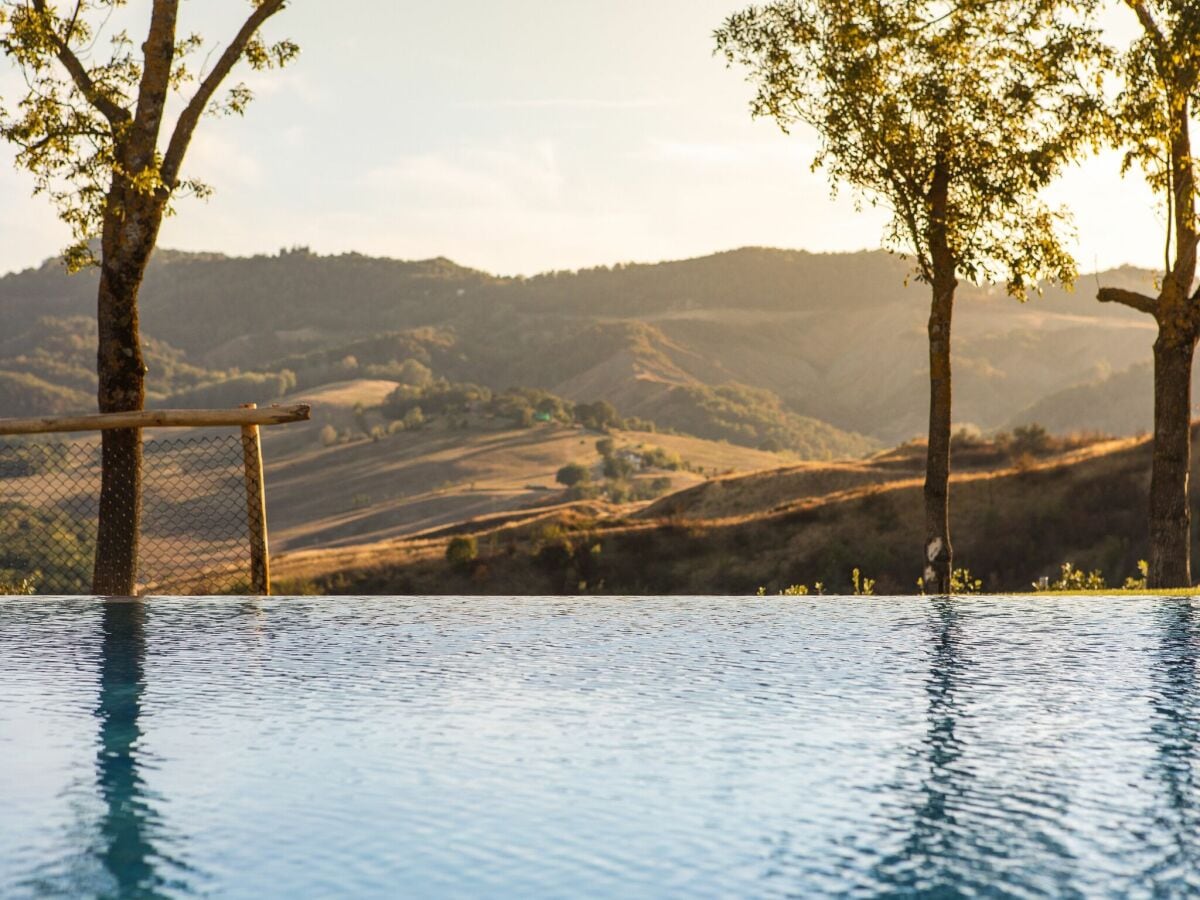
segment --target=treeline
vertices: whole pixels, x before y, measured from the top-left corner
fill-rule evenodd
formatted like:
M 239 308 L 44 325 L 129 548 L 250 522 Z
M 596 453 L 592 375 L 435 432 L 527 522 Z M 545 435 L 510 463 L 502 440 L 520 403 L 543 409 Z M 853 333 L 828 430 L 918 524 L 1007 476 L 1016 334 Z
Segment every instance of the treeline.
M 633 417 L 622 418 L 614 406 L 606 401 L 575 403 L 543 390 L 532 388 L 515 388 L 494 392 L 486 387 L 469 383 L 453 383 L 433 376 L 426 369 L 423 383 L 400 384 L 378 408 L 385 418 L 394 422 L 421 423 L 433 418 L 475 415 L 505 421 L 513 426 L 525 428 L 540 423 L 576 424 L 597 431 L 606 431 L 611 428 L 639 431 L 655 431 L 654 423 Z M 414 368 L 409 370 L 410 376 L 416 372 Z

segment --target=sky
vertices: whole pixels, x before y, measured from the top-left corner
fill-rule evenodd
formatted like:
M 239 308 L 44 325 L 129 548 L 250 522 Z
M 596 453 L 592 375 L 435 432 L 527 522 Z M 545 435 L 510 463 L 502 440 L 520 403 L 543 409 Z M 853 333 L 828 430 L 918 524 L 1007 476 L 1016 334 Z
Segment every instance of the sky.
M 348 4 L 295 0 L 268 25 L 267 37 L 291 37 L 302 46 L 300 59 L 281 73 L 238 73 L 257 93 L 245 119 L 207 119 L 197 132 L 184 173 L 211 183 L 217 193 L 207 201 L 187 199 L 161 232 L 159 246 L 246 255 L 302 246 L 321 253 L 356 252 L 407 259 L 441 256 L 499 274 L 522 274 L 624 262 L 684 258 L 753 244 L 827 252 L 879 247 L 885 215 L 869 208 L 859 211 L 848 192 L 833 196 L 826 176 L 810 170 L 816 139 L 802 129 L 785 136 L 771 121 L 750 119 L 752 88 L 713 54 L 712 31 L 742 3 L 734 0 L 443 0 L 354 0 Z M 1139 175 L 1120 178 L 1118 155 L 1110 152 L 1069 173 L 1051 195 L 1076 213 L 1078 263 L 1084 272 L 1129 263 L 1154 267 L 1162 262 L 1163 217 Z M 0 272 L 24 269 L 60 252 L 70 237 L 44 197 L 31 197 L 32 179 L 13 168 L 11 151 L 0 147 Z M 183 0 L 183 28 L 227 40 L 248 8 L 246 0 Z M 133 31 L 144 30 L 146 0 L 133 0 L 125 14 Z M 12 97 L 21 85 L 12 72 L 0 69 L 0 97 Z

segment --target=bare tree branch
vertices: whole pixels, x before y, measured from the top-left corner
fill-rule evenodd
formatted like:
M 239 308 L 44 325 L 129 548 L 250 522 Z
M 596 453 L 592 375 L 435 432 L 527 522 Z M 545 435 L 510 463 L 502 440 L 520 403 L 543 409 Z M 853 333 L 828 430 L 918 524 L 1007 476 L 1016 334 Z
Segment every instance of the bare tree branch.
M 1101 302 L 1106 302 L 1118 303 L 1151 315 L 1155 314 L 1158 303 L 1156 299 L 1133 291 L 1119 288 L 1100 288 L 1096 298 Z
M 98 87 L 88 73 L 86 68 L 55 28 L 48 31 L 56 51 L 56 56 L 67 71 L 75 84 L 91 105 L 105 117 L 114 128 L 129 121 L 131 117 L 129 111 L 117 104 Z M 49 15 L 45 0 L 32 0 L 32 6 L 42 16 Z
M 176 185 L 183 159 L 197 124 L 218 88 L 234 66 L 242 57 L 258 30 L 265 21 L 284 8 L 287 0 L 264 0 L 247 19 L 234 39 L 224 51 L 211 72 L 206 76 L 180 116 L 170 140 L 164 159 L 161 172 L 162 181 L 168 190 L 173 189 Z

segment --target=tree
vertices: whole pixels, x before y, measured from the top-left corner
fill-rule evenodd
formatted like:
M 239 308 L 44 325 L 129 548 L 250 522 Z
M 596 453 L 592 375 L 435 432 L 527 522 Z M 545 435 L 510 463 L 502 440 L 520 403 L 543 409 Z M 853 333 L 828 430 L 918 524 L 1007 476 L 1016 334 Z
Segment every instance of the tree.
M 560 468 L 556 474 L 556 481 L 564 486 L 569 487 L 590 480 L 591 474 L 589 468 L 579 463 L 570 463 Z
M 1124 168 L 1141 167 L 1152 189 L 1164 199 L 1167 212 L 1164 272 L 1155 297 L 1119 288 L 1100 288 L 1097 298 L 1102 302 L 1117 302 L 1154 317 L 1158 330 L 1154 348 L 1154 436 L 1149 508 L 1150 541 L 1148 583 L 1152 589 L 1191 586 L 1190 559 L 1191 527 L 1188 489 L 1191 449 L 1191 373 L 1200 325 L 1200 291 L 1192 290 L 1197 270 L 1197 190 L 1190 138 L 1191 110 L 1200 89 L 1200 18 L 1194 4 L 1183 0 L 1127 1 L 1142 30 L 1123 55 L 1120 68 L 1124 83 L 1116 104 L 1114 133 L 1125 150 Z
M 146 371 L 139 332 L 138 293 L 163 220 L 178 196 L 209 194 L 209 186 L 183 175 L 184 160 L 198 123 L 205 114 L 242 114 L 252 96 L 242 83 L 219 93 L 231 72 L 242 61 L 259 70 L 287 64 L 299 52 L 295 44 L 285 40 L 268 45 L 260 36 L 260 26 L 286 6 L 286 0 L 250 0 L 250 12 L 232 39 L 198 71 L 189 64 L 205 43 L 199 35 L 177 35 L 179 0 L 152 0 L 146 37 L 138 53 L 125 30 L 111 36 L 108 58 L 97 59 L 103 26 L 125 0 L 74 0 L 62 10 L 44 0 L 6 0 L 2 11 L 7 21 L 0 46 L 24 77 L 28 90 L 15 106 L 0 113 L 0 136 L 16 145 L 18 164 L 33 173 L 36 193 L 48 195 L 75 239 L 63 257 L 71 270 L 98 263 L 98 405 L 101 412 L 135 411 L 144 407 Z M 92 589 L 99 594 L 131 594 L 134 590 L 141 509 L 141 435 L 139 430 L 103 431 L 98 531 Z M 171 128 L 163 128 L 171 96 L 181 96 L 182 109 Z M 98 238 L 99 260 L 93 255 Z
M 1095 134 L 1101 111 L 1098 70 L 1105 54 L 1095 31 L 1077 16 L 1086 4 L 1053 0 L 960 0 L 952 4 L 931 0 L 780 0 L 731 15 L 714 36 L 728 63 L 744 65 L 756 90 L 751 113 L 773 118 L 786 133 L 797 122 L 814 128 L 820 143 L 814 167 L 824 167 L 834 184 L 850 185 L 858 197 L 892 212 L 884 245 L 913 259 L 916 277 L 931 288 L 929 324 L 930 405 L 925 492 L 924 580 L 928 591 L 949 592 L 952 565 L 949 519 L 949 451 L 951 423 L 951 322 L 958 277 L 976 281 L 1005 280 L 1008 291 L 1019 299 L 1045 279 L 1071 283 L 1075 265 L 1061 243 L 1065 214 L 1046 207 L 1039 193 Z
M 402 361 L 395 379 L 403 385 L 419 388 L 429 387 L 434 381 L 432 371 L 418 360 L 409 358 Z
M 617 427 L 620 423 L 620 417 L 614 406 L 606 401 L 600 400 L 593 403 L 580 403 L 575 406 L 574 413 L 576 421 L 584 427 L 596 431 L 606 431 L 611 427 Z
M 447 561 L 457 568 L 468 569 L 478 555 L 478 545 L 475 537 L 469 535 L 465 536 L 455 536 L 449 541 L 445 554 Z

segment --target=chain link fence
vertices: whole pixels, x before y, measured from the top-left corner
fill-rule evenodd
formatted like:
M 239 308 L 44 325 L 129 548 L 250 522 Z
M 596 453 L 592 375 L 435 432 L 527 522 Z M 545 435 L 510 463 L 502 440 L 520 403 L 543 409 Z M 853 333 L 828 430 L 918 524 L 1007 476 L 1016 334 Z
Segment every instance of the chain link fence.
M 250 536 L 263 527 L 260 505 L 247 503 L 245 449 L 241 435 L 237 433 L 145 438 L 143 453 L 143 506 L 137 579 L 139 594 L 189 594 L 248 593 L 251 583 Z M 96 437 L 60 442 L 15 438 L 0 439 L 0 588 L 17 589 L 25 582 L 38 594 L 89 594 L 94 558 L 100 482 L 100 438 Z

